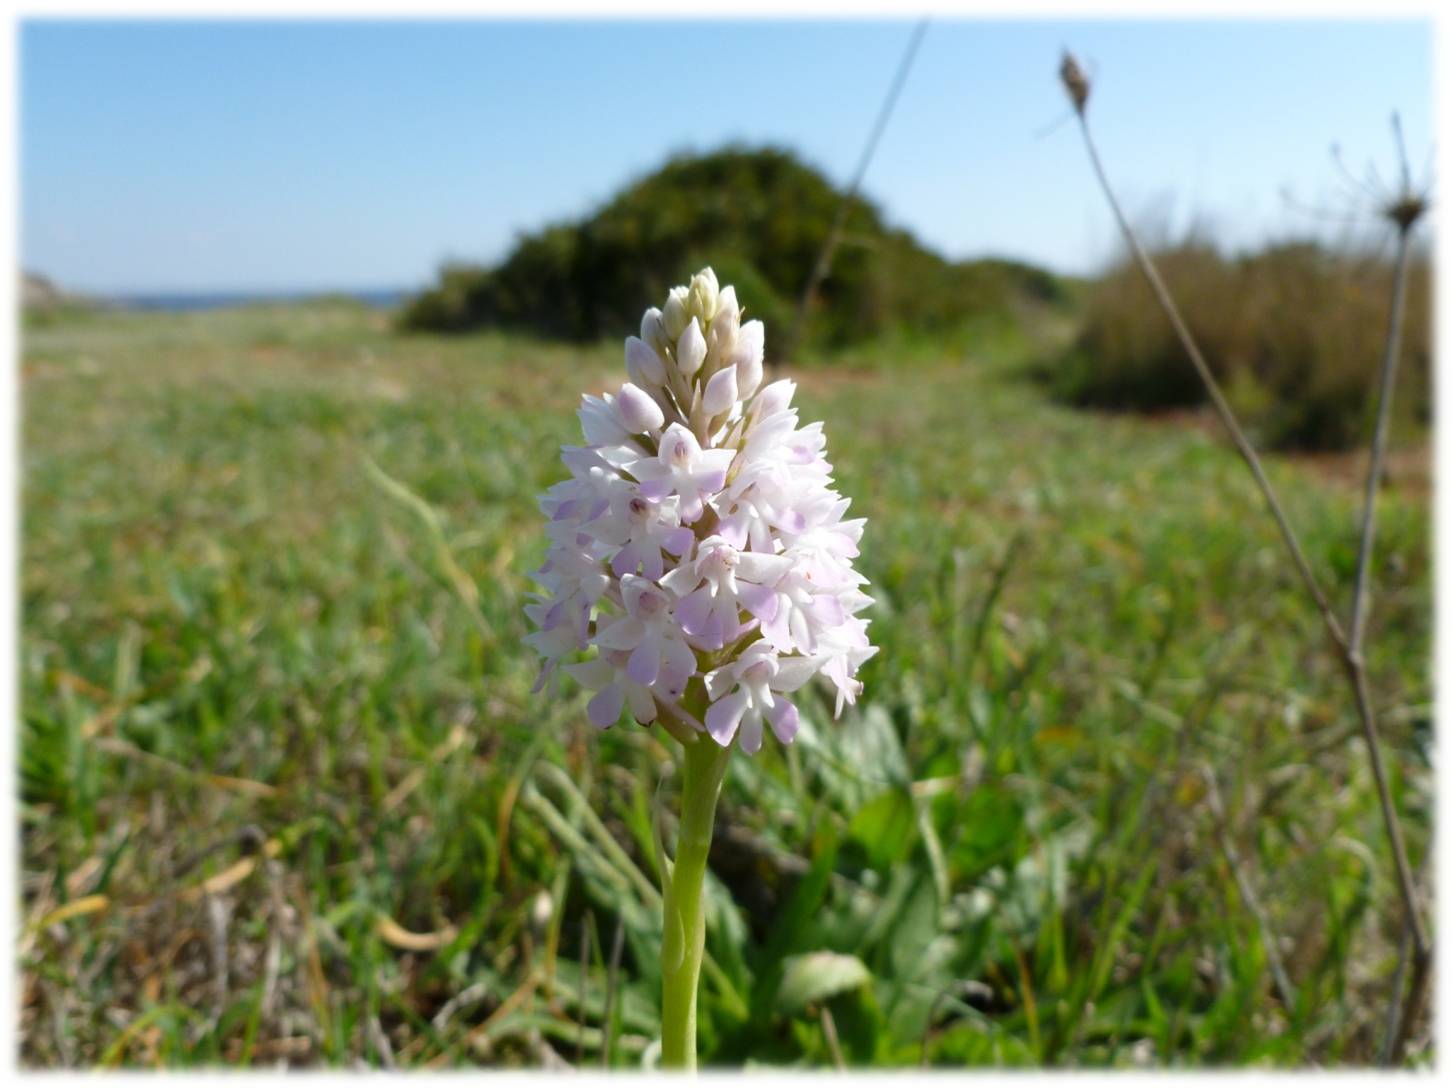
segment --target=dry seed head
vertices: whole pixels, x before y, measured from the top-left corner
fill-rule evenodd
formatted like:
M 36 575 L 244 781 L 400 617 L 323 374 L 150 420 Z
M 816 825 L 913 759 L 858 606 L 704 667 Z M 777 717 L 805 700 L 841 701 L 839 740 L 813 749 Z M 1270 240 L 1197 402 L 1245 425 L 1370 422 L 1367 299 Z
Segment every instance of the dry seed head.
M 1072 54 L 1064 50 L 1060 68 L 1060 78 L 1078 114 L 1083 114 L 1090 92 L 1090 82 Z
M 1428 204 L 1422 197 L 1412 193 L 1406 193 L 1383 208 L 1383 214 L 1403 232 L 1409 231 L 1426 210 Z

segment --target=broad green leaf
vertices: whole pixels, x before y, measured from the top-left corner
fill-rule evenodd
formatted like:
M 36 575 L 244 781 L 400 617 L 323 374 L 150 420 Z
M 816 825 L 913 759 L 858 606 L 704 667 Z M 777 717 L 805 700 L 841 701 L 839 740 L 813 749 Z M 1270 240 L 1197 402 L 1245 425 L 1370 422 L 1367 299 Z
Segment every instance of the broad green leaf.
M 873 868 L 882 869 L 905 858 L 910 846 L 915 826 L 915 814 L 912 800 L 906 790 L 895 788 L 879 794 L 860 809 L 853 817 L 849 826 L 849 836 L 864 848 Z

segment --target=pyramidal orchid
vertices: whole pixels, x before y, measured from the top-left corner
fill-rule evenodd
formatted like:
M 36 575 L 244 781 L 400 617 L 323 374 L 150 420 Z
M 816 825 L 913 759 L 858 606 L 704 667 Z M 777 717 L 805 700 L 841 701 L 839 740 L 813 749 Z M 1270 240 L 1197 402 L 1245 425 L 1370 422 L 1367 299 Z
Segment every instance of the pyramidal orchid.
M 683 745 L 682 808 L 676 853 L 664 887 L 662 1064 L 694 1068 L 696 991 L 705 939 L 701 891 L 719 792 L 732 748 L 757 754 L 768 730 L 782 744 L 791 744 L 801 721 L 794 695 L 815 676 L 834 689 L 837 714 L 862 690 L 855 672 L 875 651 L 867 636 L 865 580 L 853 567 L 865 519 L 845 517 L 850 502 L 835 491 L 821 423 L 800 423 L 791 380 L 762 385 L 765 338 L 761 321 L 745 321 L 733 287 L 721 288 L 709 267 L 644 315 L 639 336 L 625 340 L 626 381 L 615 395 L 586 396 L 578 413 L 585 443 L 561 451 L 570 476 L 541 496 L 550 544 L 527 614 L 537 628 L 527 639 L 543 660 L 536 692 L 562 671 L 592 692 L 586 714 L 602 730 L 625 719 L 661 727 Z

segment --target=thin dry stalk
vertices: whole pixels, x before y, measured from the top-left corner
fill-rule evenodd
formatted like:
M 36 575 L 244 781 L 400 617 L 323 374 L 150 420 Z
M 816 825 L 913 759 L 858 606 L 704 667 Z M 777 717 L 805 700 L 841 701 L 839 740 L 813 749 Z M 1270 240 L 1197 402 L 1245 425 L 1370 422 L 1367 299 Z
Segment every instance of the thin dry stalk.
M 792 356 L 800 344 L 808 311 L 818 289 L 830 271 L 833 258 L 842 236 L 848 214 L 911 68 L 929 21 L 925 16 L 917 25 L 874 123 L 849 185 L 838 204 L 834 219 L 799 299 L 797 309 L 781 352 L 769 362 L 774 366 Z
M 1409 231 L 1399 231 L 1393 288 L 1391 316 L 1381 374 L 1376 421 L 1367 475 L 1350 626 L 1350 648 L 1359 655 L 1363 647 L 1368 609 L 1370 567 L 1374 549 L 1376 526 L 1375 509 L 1382 474 L 1400 344 L 1410 246 Z
M 580 973 L 575 1063 L 577 1067 L 583 1064 L 585 1024 L 587 1012 L 590 946 L 590 928 L 591 916 L 588 912 L 581 920 L 579 969 Z
M 1061 76 L 1074 104 L 1091 163 L 1133 257 L 1146 279 L 1208 392 L 1216 413 L 1255 479 L 1300 575 L 1322 615 L 1334 643 L 1343 654 L 1348 642 L 1339 621 L 1311 568 L 1295 533 L 1252 445 L 1242 429 L 1153 262 L 1141 244 L 1122 209 L 1104 170 L 1087 121 L 1086 107 L 1089 90 L 1087 78 L 1072 57 L 1066 53 L 1061 70 Z
M 1213 769 L 1207 765 L 1199 769 L 1207 788 L 1207 799 L 1216 827 L 1216 832 L 1221 848 L 1241 896 L 1257 923 L 1271 976 L 1279 998 L 1288 1016 L 1293 1014 L 1296 1007 L 1296 992 L 1290 981 L 1280 954 L 1279 941 L 1268 915 L 1262 905 L 1248 871 L 1231 838 L 1227 813 L 1224 808 Z
M 1412 977 L 1389 1054 L 1389 1064 L 1399 1064 L 1409 1034 L 1424 1005 L 1433 947 L 1421 916 L 1401 826 L 1390 791 L 1366 675 L 1362 647 L 1369 589 L 1369 569 L 1375 533 L 1375 498 L 1385 446 L 1405 298 L 1405 276 L 1411 232 L 1425 210 L 1425 202 L 1412 193 L 1399 124 L 1393 119 L 1402 163 L 1402 192 L 1381 211 L 1398 227 L 1399 246 L 1392 309 L 1380 381 L 1381 392 L 1361 529 L 1361 542 L 1349 635 L 1342 627 L 1307 560 L 1296 535 L 1254 449 L 1235 416 L 1156 267 L 1126 217 L 1101 162 L 1086 115 L 1091 84 L 1074 58 L 1065 52 L 1059 75 L 1076 113 L 1090 162 L 1130 251 L 1206 389 L 1217 415 L 1254 477 L 1300 577 L 1321 614 L 1331 640 L 1352 687 L 1381 812 L 1391 848 L 1401 900 L 1412 945 Z M 1393 1003 L 1402 1003 L 1401 994 L 1394 993 Z
M 1393 1064 L 1393 1055 L 1403 1053 L 1410 1032 L 1404 1034 L 1402 1028 L 1407 1010 L 1402 1001 L 1393 1001 L 1389 1006 L 1383 1046 L 1379 1059 L 1382 1065 Z M 1392 987 L 1393 994 L 1402 995 L 1407 969 L 1412 963 L 1412 931 L 1410 926 L 1405 926 L 1399 942 L 1398 963 Z M 1423 860 L 1421 876 L 1424 885 L 1432 864 L 1434 852 L 1429 848 Z M 1420 983 L 1424 988 L 1427 980 L 1424 976 Z M 1419 1008 L 1413 1011 L 1413 1019 L 1420 1012 Z
M 601 1050 L 602 1068 L 610 1069 L 611 1049 L 613 1038 L 613 1017 L 619 970 L 624 940 L 624 920 L 622 915 L 617 918 L 617 923 L 612 941 L 607 978 L 607 986 L 602 1020 L 603 1038 Z
M 832 1058 L 835 1069 L 840 1072 L 846 1072 L 846 1065 L 835 1023 L 829 1008 L 824 1004 L 820 1010 L 820 1020 L 825 1040 Z
M 1404 994 L 1402 988 L 1403 969 L 1400 964 L 1393 988 L 1394 1025 L 1382 1055 L 1383 1065 L 1400 1065 L 1410 1033 L 1419 1021 L 1426 998 L 1432 960 L 1432 944 L 1421 913 L 1411 868 L 1382 761 L 1378 732 L 1367 679 L 1364 650 L 1366 625 L 1370 607 L 1370 573 L 1376 536 L 1376 503 L 1381 483 L 1404 320 L 1406 285 L 1413 230 L 1427 208 L 1424 200 L 1414 192 L 1398 117 L 1392 119 L 1400 159 L 1401 187 L 1397 196 L 1386 204 L 1381 213 L 1397 228 L 1397 251 L 1388 326 L 1380 372 L 1376 417 L 1366 480 L 1346 660 L 1351 676 L 1372 770 L 1391 845 L 1405 914 L 1403 944 L 1410 952 L 1411 981 Z
M 1376 534 L 1376 502 L 1381 482 L 1404 319 L 1407 271 L 1411 248 L 1411 236 L 1427 205 L 1413 191 L 1398 117 L 1392 117 L 1401 164 L 1401 190 L 1382 212 L 1397 227 L 1397 252 L 1385 352 L 1381 368 L 1375 426 L 1367 474 L 1351 616 L 1348 661 L 1353 671 L 1359 708 L 1364 707 L 1362 719 L 1376 783 L 1384 812 L 1392 810 L 1371 711 L 1363 648 L 1370 601 L 1370 573 Z M 1401 1064 L 1410 1034 L 1421 1017 L 1430 978 L 1432 947 L 1416 898 L 1415 886 L 1399 826 L 1393 821 L 1387 824 L 1403 893 L 1405 914 L 1403 946 L 1410 949 L 1411 980 L 1404 996 L 1401 986 L 1403 972 L 1400 965 L 1394 987 L 1394 1005 L 1399 1007 L 1383 1058 L 1384 1065 Z

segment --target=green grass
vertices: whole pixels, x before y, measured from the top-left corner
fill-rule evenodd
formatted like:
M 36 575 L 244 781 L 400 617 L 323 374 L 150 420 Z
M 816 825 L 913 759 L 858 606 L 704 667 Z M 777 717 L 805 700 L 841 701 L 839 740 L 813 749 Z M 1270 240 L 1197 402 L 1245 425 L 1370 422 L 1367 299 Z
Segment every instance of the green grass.
M 22 1059 L 27 1065 L 540 1064 L 556 1060 L 637 1068 L 659 1022 L 654 811 L 673 834 L 671 745 L 656 731 L 591 728 L 580 691 L 534 697 L 521 604 L 545 545 L 534 496 L 556 478 L 579 394 L 619 383 L 617 348 L 571 349 L 491 336 L 446 340 L 395 337 L 382 317 L 346 305 L 177 316 L 84 314 L 25 330 L 23 349 Z M 711 932 L 700 1008 L 705 1063 L 820 1067 L 850 1065 L 1164 1066 L 1354 1064 L 1375 1058 L 1400 928 L 1383 836 L 1347 690 L 1244 469 L 1208 429 L 1078 413 L 1050 405 L 1020 373 L 1032 341 L 995 333 L 981 349 L 893 369 L 870 351 L 801 373 L 804 415 L 825 420 L 841 489 L 869 519 L 861 562 L 877 596 L 864 700 L 835 724 L 826 693 L 805 697 L 799 742 L 732 759 L 708 884 Z M 1385 496 L 1371 633 L 1373 688 L 1415 865 L 1427 850 L 1432 805 L 1428 498 L 1399 475 Z M 1270 467 L 1317 571 L 1345 603 L 1355 559 L 1355 485 L 1318 464 L 1277 462 Z M 1298 997 L 1288 1009 L 1273 994 L 1256 919 L 1235 890 L 1201 771 L 1217 775 L 1231 841 L 1270 916 Z M 369 459 L 438 514 L 438 530 L 367 467 Z M 617 930 L 623 942 L 617 985 L 606 985 Z

